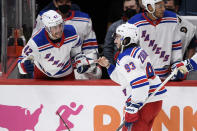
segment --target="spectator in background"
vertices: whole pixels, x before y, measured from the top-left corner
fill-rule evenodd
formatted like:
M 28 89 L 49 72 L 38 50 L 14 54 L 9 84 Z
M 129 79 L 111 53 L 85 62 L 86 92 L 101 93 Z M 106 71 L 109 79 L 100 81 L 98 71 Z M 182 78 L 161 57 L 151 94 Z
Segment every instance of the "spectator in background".
M 178 15 L 177 14 L 178 20 L 178 25 L 179 31 L 181 36 L 182 46 L 183 59 L 191 58 L 195 53 L 196 52 L 197 42 L 195 34 L 196 30 L 196 26 L 193 25 L 193 24 L 182 17 Z M 177 0 L 166 0 L 165 5 L 166 9 L 172 11 L 176 13 L 178 13 L 178 12 L 180 5 L 179 5 Z
M 180 5 L 180 0 L 165 0 L 165 6 L 166 10 L 172 11 L 178 13 Z
M 133 17 L 129 20 L 128 19 L 128 23 L 136 25 L 139 29 L 140 33 L 140 38 L 139 43 L 142 48 L 148 53 L 153 64 L 153 68 L 155 69 L 155 73 L 162 79 L 164 79 L 169 75 L 170 71 L 169 69 L 171 65 L 177 62 L 182 60 L 182 47 L 180 35 L 177 32 L 178 22 L 177 24 L 178 19 L 175 13 L 168 11 L 165 10 L 165 4 L 163 0 L 142 0 L 142 3 L 145 8 L 146 12 L 138 14 Z
M 126 2 L 124 1 L 126 0 L 116 0 L 112 2 L 109 8 L 108 19 L 107 27 L 109 28 L 111 24 L 115 22 L 116 21 L 117 21 L 121 18 L 123 13 L 124 13 L 124 7 L 122 7 L 122 3 Z M 138 8 L 137 11 L 138 9 L 137 13 L 144 11 L 143 10 L 141 7 L 139 2 L 141 2 L 141 0 L 135 0 L 137 4 L 138 7 L 136 8 Z M 137 7 L 133 7 L 131 8 L 135 8 Z
M 49 8 L 56 8 L 53 3 L 53 2 L 50 1 L 52 0 L 36 0 L 37 8 L 37 12 L 36 10 L 37 13 L 35 14 L 39 15 L 39 12 L 42 10 Z M 71 3 L 71 10 L 79 10 L 80 12 L 80 7 L 76 4 L 75 3 Z
M 108 27 L 114 22 L 120 19 L 122 14 L 123 8 L 122 7 L 122 3 L 125 1 L 123 0 L 114 0 L 110 3 L 109 7 L 108 16 L 108 20 L 107 27 Z
M 111 64 L 115 64 L 115 60 L 114 59 L 115 55 L 118 50 L 114 42 L 114 38 L 112 37 L 113 33 L 115 33 L 117 27 L 122 24 L 127 22 L 128 20 L 129 19 L 137 13 L 138 13 L 140 9 L 139 6 L 138 1 L 136 0 L 124 0 L 123 5 L 123 11 L 122 18 L 119 20 L 113 23 L 108 29 L 105 39 L 104 47 L 103 48 L 103 52 L 104 56 L 108 59 Z
M 41 19 L 43 13 L 50 9 L 53 10 L 58 11 L 56 12 L 60 13 L 64 20 L 64 24 L 69 24 L 74 26 L 82 41 L 82 47 L 81 47 L 83 52 L 89 60 L 96 60 L 98 57 L 98 46 L 95 33 L 92 28 L 92 23 L 91 19 L 88 14 L 81 12 L 82 11 L 71 10 L 72 5 L 70 0 L 53 0 L 53 2 L 47 7 L 46 7 L 41 11 L 40 12 L 37 18 L 37 24 L 33 32 L 33 34 L 34 34 L 40 30 L 43 26 Z M 76 80 L 77 79 L 100 79 L 102 75 L 101 67 L 99 65 L 95 64 L 89 64 L 88 66 L 89 68 L 86 73 L 80 74 L 77 71 L 77 69 L 74 70 Z
M 84 68 L 83 69 L 83 65 L 86 61 L 86 65 L 88 65 L 88 61 L 85 56 L 81 52 L 81 41 L 75 29 L 72 25 L 65 25 L 61 16 L 56 11 L 50 10 L 42 14 L 42 21 L 45 28 L 43 28 L 37 33 L 31 37 L 27 44 L 23 49 L 22 54 L 19 58 L 18 63 L 19 73 L 22 75 L 27 75 L 31 78 L 40 79 L 61 78 L 67 80 L 74 79 L 73 66 L 72 68 L 71 58 L 75 58 L 74 59 L 77 63 L 76 67 L 77 67 L 80 74 L 88 70 Z

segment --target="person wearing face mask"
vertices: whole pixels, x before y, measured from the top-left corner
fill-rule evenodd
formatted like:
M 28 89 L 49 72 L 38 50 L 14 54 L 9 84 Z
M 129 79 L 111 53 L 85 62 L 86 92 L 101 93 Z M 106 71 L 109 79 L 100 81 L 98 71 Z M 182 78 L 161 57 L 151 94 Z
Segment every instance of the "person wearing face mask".
M 40 11 L 37 17 L 35 27 L 34 27 L 32 35 L 36 33 L 36 32 L 42 28 L 43 28 L 43 24 L 41 19 L 42 19 L 41 17 L 43 13 L 49 10 L 53 10 L 57 11 L 60 15 L 62 15 L 63 18 L 67 16 L 65 15 L 68 15 L 68 13 L 70 10 L 74 10 L 79 11 L 80 9 L 80 7 L 78 5 L 74 4 L 72 4 L 70 0 L 52 0 L 52 2 L 51 2 L 45 7 Z
M 48 10 L 54 10 L 59 13 L 63 18 L 65 26 L 66 25 L 72 25 L 74 26 L 82 41 L 82 46 L 81 44 L 82 52 L 84 53 L 88 60 L 93 61 L 97 59 L 98 57 L 98 46 L 96 38 L 95 32 L 93 31 L 91 18 L 90 18 L 88 14 L 85 13 L 78 10 L 73 10 L 73 5 L 70 0 L 53 0 L 53 3 L 52 1 L 51 6 L 49 6 L 43 9 L 39 14 L 36 21 L 36 25 L 33 31 L 33 34 L 37 34 L 36 33 L 43 28 L 43 24 L 41 20 L 42 18 L 42 14 Z M 79 73 L 76 68 L 74 71 L 76 80 L 77 79 L 100 79 L 102 75 L 101 67 L 99 65 L 92 62 L 86 67 L 83 68 L 88 68 L 87 72 Z M 74 65 L 76 64 L 75 62 Z
M 137 13 L 138 13 L 140 9 L 139 6 L 138 1 L 136 0 L 124 0 L 123 5 L 123 11 L 122 18 L 119 20 L 113 23 L 108 29 L 107 33 L 105 37 L 105 41 L 103 49 L 103 55 L 108 59 L 110 63 L 114 64 L 116 61 L 114 60 L 114 56 L 115 57 L 118 50 L 116 46 L 115 45 L 113 36 L 112 38 L 113 33 L 115 33 L 117 27 L 122 24 L 127 22 L 128 18 L 129 19 Z

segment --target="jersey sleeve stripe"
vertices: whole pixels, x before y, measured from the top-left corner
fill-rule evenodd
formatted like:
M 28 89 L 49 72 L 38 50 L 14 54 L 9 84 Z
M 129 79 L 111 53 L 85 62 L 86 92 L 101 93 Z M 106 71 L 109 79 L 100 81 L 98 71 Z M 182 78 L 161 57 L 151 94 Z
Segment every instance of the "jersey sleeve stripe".
M 172 45 L 172 50 L 178 50 L 182 49 L 182 44 L 180 39 L 179 41 L 173 42 Z
M 161 84 L 156 84 L 158 85 L 154 85 L 150 86 L 149 93 L 149 95 L 153 93 Z M 164 88 L 166 87 L 164 85 L 158 92 L 158 95 L 162 93 L 159 93 L 159 92 L 168 91 Z
M 181 42 L 181 40 L 177 41 L 176 41 L 171 44 L 177 44 Z
M 150 89 L 155 89 L 161 85 L 161 83 L 156 85 L 152 85 L 151 84 Z
M 84 44 L 92 42 L 97 42 L 97 40 L 95 39 L 86 39 L 88 40 L 84 40 L 83 43 Z
M 142 79 L 148 78 L 145 76 L 146 75 L 142 76 L 141 76 L 131 81 L 130 84 L 133 85 L 131 84 Z
M 165 88 L 162 90 L 157 92 L 155 95 L 159 95 L 164 94 L 167 90 Z M 149 94 L 148 96 L 149 96 L 154 92 L 150 93 Z
M 168 68 L 157 68 L 159 69 L 155 69 L 155 74 L 159 76 L 160 77 L 164 77 L 168 75 L 169 73 L 169 72 Z
M 130 84 L 133 89 L 142 87 L 148 85 L 149 85 L 149 83 L 147 78 L 144 74 L 144 76 L 139 77 L 131 81 Z
M 146 85 L 150 85 L 149 84 L 148 80 L 147 82 L 140 84 L 136 85 L 132 85 L 132 89 L 134 89 L 146 86 Z
M 142 79 L 138 81 L 132 83 L 132 85 L 135 85 L 147 82 L 148 81 L 147 78 L 143 78 L 145 79 Z
M 134 59 L 137 53 L 140 49 L 139 47 L 135 52 L 133 57 Z
M 69 61 L 71 60 L 67 61 L 62 70 L 64 71 L 68 68 L 69 68 L 70 65 L 71 67 L 71 61 Z
M 132 51 L 130 56 L 133 57 L 134 53 L 137 48 L 134 48 Z

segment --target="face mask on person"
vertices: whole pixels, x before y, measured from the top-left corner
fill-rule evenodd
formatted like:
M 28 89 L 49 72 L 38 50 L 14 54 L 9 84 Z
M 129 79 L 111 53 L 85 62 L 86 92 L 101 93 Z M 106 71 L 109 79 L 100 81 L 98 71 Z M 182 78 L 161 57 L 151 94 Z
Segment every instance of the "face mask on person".
M 70 5 L 64 4 L 66 5 L 62 5 L 58 6 L 58 9 L 61 13 L 66 14 L 70 9 L 71 8 Z
M 129 9 L 126 9 L 123 13 L 123 17 L 126 17 L 124 18 L 129 19 L 137 13 L 136 10 L 128 8 Z

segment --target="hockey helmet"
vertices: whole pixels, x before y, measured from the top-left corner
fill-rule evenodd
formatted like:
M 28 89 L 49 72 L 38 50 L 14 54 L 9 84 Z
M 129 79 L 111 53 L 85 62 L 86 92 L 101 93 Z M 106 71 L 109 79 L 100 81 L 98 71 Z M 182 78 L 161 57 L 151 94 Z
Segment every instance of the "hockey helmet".
M 62 16 L 55 11 L 54 10 L 50 10 L 46 12 L 42 15 L 42 21 L 44 25 L 46 30 L 53 39 L 53 37 L 51 32 L 51 28 L 54 27 L 61 25 L 62 27 L 62 31 L 63 29 L 63 21 Z
M 155 11 L 155 4 L 164 0 L 142 0 L 142 3 L 146 10 L 150 13 L 154 13 Z M 148 5 L 151 5 L 153 9 L 153 11 L 151 11 L 148 9 Z
M 138 43 L 139 37 L 139 32 L 138 34 L 139 30 L 138 29 L 135 25 L 127 23 L 125 24 L 123 24 L 117 27 L 116 31 L 116 35 L 117 34 L 121 36 L 120 41 L 121 39 L 121 45 L 126 46 L 131 45 L 129 44 L 134 44 Z

